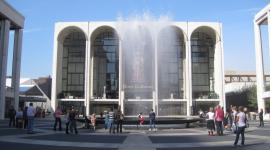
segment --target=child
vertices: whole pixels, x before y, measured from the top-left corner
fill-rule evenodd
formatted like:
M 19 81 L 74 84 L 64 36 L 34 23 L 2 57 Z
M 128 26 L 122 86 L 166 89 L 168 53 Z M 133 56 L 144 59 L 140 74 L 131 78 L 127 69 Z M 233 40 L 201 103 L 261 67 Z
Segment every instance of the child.
M 138 125 L 141 126 L 144 122 L 144 117 L 143 117 L 141 112 L 138 116 Z M 138 126 L 137 127 L 138 129 Z

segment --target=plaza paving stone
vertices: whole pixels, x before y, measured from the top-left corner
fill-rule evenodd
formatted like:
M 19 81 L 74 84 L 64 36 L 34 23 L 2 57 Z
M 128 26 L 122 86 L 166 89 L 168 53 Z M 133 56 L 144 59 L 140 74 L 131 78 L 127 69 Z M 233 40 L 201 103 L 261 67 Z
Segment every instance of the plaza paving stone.
M 15 135 L 22 134 L 26 134 L 26 130 L 13 128 L 10 129 L 4 128 L 1 129 L 0 127 L 0 136 Z
M 126 138 L 126 136 L 114 135 L 85 135 L 67 134 L 69 135 L 58 133 L 60 134 L 55 134 L 39 136 L 27 137 L 24 139 L 42 140 L 60 141 L 75 142 L 83 142 L 100 143 L 123 143 Z
M 149 137 L 153 144 L 154 143 L 192 143 L 203 142 L 207 142 L 211 141 L 211 142 L 228 141 L 232 141 L 236 138 L 232 136 L 225 136 L 227 135 L 221 136 L 214 136 L 202 135 L 198 135 L 196 136 L 149 136 Z M 247 140 L 251 139 L 250 140 L 254 138 L 246 138 Z
M 117 150 L 117 148 L 93 148 L 83 147 L 77 148 L 79 147 L 63 146 L 57 146 L 39 145 L 27 144 L 15 143 L 17 144 L 5 142 L 0 142 L 1 149 L 4 150 L 79 150 L 77 149 L 82 150 Z
M 16 150 L 18 149 L 22 150 L 26 149 L 29 150 L 33 149 L 44 150 L 78 150 L 82 149 L 113 150 L 117 149 L 122 150 L 176 150 L 180 149 L 189 150 L 226 150 L 230 149 L 251 150 L 268 150 L 270 145 L 270 127 L 269 129 L 270 122 L 265 122 L 266 128 L 257 128 L 258 122 L 251 122 L 251 127 L 247 129 L 246 136 L 246 146 L 242 147 L 233 147 L 232 145 L 235 138 L 235 135 L 227 131 L 225 132 L 226 136 L 208 136 L 207 131 L 205 127 L 179 128 L 175 129 L 169 125 L 159 128 L 157 132 L 149 132 L 146 125 L 145 128 L 138 130 L 135 128 L 126 128 L 122 134 L 109 134 L 108 130 L 100 129 L 94 132 L 92 130 L 79 128 L 79 135 L 72 134 L 66 135 L 64 131 L 53 131 L 52 128 L 54 121 L 50 120 L 37 119 L 35 122 L 35 128 L 36 134 L 25 134 L 27 130 L 12 128 L 8 128 L 8 120 L 0 121 L 0 149 Z

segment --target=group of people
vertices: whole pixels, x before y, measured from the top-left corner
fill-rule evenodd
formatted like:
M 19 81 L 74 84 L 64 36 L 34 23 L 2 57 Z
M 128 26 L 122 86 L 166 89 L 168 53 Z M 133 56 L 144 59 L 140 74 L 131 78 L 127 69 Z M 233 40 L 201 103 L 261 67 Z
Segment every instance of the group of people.
M 22 110 L 20 107 L 17 112 L 12 105 L 11 107 L 10 107 L 8 115 L 9 115 L 9 127 L 13 126 L 14 127 L 27 129 L 27 133 L 30 134 L 35 133 L 33 132 L 34 118 L 36 114 L 36 110 L 33 106 L 33 103 L 31 103 L 30 102 L 29 107 L 26 107 Z
M 122 127 L 124 119 L 124 115 L 119 107 L 116 113 L 115 113 L 112 108 L 111 108 L 109 112 L 105 111 L 104 126 L 105 129 L 109 129 L 109 133 L 115 133 L 115 127 L 117 132 L 118 133 L 122 133 Z
M 72 106 L 67 110 L 66 119 L 66 124 L 65 122 L 66 128 L 66 134 L 73 133 L 74 130 L 76 135 L 77 133 L 78 135 L 78 131 L 76 121 L 77 112 L 76 111 L 74 108 L 74 106 Z M 63 114 L 63 113 L 60 107 L 58 106 L 55 111 L 54 114 L 55 121 L 54 124 L 54 128 L 53 128 L 56 132 L 56 128 L 58 124 L 59 131 L 62 131 L 62 122 L 61 117 Z
M 210 108 L 208 113 L 206 113 L 206 118 L 208 133 L 208 135 L 214 135 L 214 131 L 216 130 L 216 134 L 219 136 L 223 136 L 223 127 L 228 130 L 233 131 L 236 135 L 234 146 L 236 146 L 238 142 L 240 134 L 241 136 L 241 145 L 245 145 L 245 137 L 244 132 L 245 134 L 245 128 L 249 127 L 247 108 L 242 107 L 244 106 L 239 106 L 238 108 L 234 106 L 227 109 L 225 115 L 223 109 L 218 104 L 215 109 L 211 107 Z M 262 108 L 259 114 L 260 125 L 262 128 L 264 124 L 263 121 L 263 111 Z
M 156 115 L 153 109 L 151 109 L 151 111 L 149 113 L 149 131 L 157 131 L 157 128 L 155 127 L 156 119 Z M 138 128 L 142 126 L 145 120 L 142 114 L 143 113 L 139 113 L 137 123 L 137 128 Z

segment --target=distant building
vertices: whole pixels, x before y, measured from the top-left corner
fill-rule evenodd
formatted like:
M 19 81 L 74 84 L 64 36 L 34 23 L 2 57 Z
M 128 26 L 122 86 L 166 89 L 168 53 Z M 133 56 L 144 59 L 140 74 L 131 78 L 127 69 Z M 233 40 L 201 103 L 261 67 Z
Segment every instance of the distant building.
M 189 116 L 194 114 L 200 109 L 207 109 L 218 104 L 225 107 L 224 98 L 224 77 L 222 28 L 220 23 L 212 22 L 169 22 L 149 21 L 145 22 L 141 21 L 135 22 L 60 22 L 55 24 L 54 43 L 54 50 L 52 84 L 52 106 L 54 110 L 58 106 L 67 109 L 72 105 L 82 113 L 89 114 L 94 112 L 98 114 L 106 110 L 120 106 L 126 116 L 134 117 L 139 113 L 147 114 L 152 108 L 157 114 L 157 116 L 170 117 Z
M 35 107 L 40 107 L 38 108 L 43 109 L 50 112 L 51 110 L 51 78 L 50 76 L 48 77 L 41 77 L 37 79 L 24 78 L 20 79 L 19 98 L 19 107 L 24 108 L 22 107 L 28 106 L 31 101 Z M 7 92 L 6 97 L 6 106 L 4 107 L 9 108 L 11 104 L 12 106 L 12 101 L 14 98 L 11 91 L 11 78 L 7 78 L 6 85 Z M 7 110 L 6 108 L 6 112 L 7 114 Z
M 18 109 L 19 99 L 19 88 L 20 74 L 21 58 L 22 38 L 24 23 L 25 18 L 18 12 L 13 8 L 4 0 L 0 0 L 0 119 L 4 119 L 5 114 L 6 92 L 7 91 L 6 86 L 7 63 L 8 55 L 9 37 L 10 31 L 14 31 L 13 57 L 12 66 L 12 78 L 11 87 L 12 87 L 9 92 L 9 94 L 13 95 L 14 98 L 11 103 L 15 107 L 16 111 Z M 13 44 L 13 39 L 12 42 Z

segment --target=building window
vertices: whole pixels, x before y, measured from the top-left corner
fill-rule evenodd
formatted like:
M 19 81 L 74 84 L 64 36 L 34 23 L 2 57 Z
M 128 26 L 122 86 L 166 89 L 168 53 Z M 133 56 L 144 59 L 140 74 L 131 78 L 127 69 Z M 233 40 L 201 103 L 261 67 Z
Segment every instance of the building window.
M 93 94 L 95 98 L 104 98 L 104 94 L 106 93 L 106 98 L 113 99 L 117 99 L 118 97 L 118 93 L 119 85 L 118 87 L 119 67 L 119 42 L 118 38 L 114 32 L 109 30 L 105 31 L 103 31 L 96 36 L 93 42 L 94 56 L 93 54 L 94 60 L 94 71 L 93 84 L 94 88 L 93 90 Z
M 184 97 L 184 71 L 185 49 L 184 38 L 182 32 L 178 30 L 180 29 L 172 28 L 173 27 L 165 29 L 161 32 L 159 39 L 158 52 L 158 87 L 159 91 L 158 96 L 159 99 L 170 99 L 168 98 L 183 99 Z
M 206 99 L 217 98 L 217 94 L 215 93 L 214 86 L 214 55 L 215 43 L 213 39 L 207 34 L 202 32 L 196 32 L 192 34 L 191 42 L 192 60 L 192 87 L 193 93 L 192 91 L 193 98 L 198 99 Z
M 62 68 L 62 91 L 59 96 L 59 98 L 84 98 L 84 94 L 85 64 L 85 46 L 86 40 L 84 34 L 80 32 L 71 32 L 64 40 L 63 47 Z

